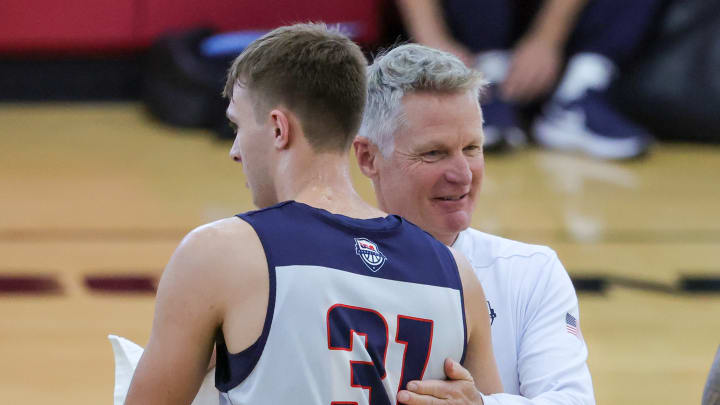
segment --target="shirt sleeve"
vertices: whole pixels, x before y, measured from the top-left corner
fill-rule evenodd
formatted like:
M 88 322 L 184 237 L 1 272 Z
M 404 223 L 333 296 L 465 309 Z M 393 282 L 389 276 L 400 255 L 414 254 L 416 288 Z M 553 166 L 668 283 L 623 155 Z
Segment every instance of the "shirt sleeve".
M 521 395 L 495 394 L 482 397 L 487 405 L 508 405 L 521 404 L 528 405 L 595 404 L 591 378 L 586 362 L 588 353 L 580 328 L 580 320 L 577 296 L 568 274 L 554 252 L 549 249 L 549 255 L 544 258 L 545 264 L 535 269 L 527 269 L 528 276 L 523 278 L 518 285 L 519 290 L 517 298 L 518 334 L 518 372 Z

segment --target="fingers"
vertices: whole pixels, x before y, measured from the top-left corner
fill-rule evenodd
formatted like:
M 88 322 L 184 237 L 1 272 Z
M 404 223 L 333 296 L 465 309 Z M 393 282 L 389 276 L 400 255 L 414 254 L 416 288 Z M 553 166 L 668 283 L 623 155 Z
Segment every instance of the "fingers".
M 522 61 L 517 61 L 517 69 L 512 69 L 506 80 L 502 86 L 503 92 L 503 96 L 509 100 L 521 102 L 526 102 L 535 98 L 547 85 L 549 75 L 545 73 L 547 69 L 541 63 L 534 66 L 524 65 Z
M 434 380 L 426 380 L 424 381 L 411 381 L 407 386 L 407 391 L 417 394 L 425 395 L 435 397 L 441 399 L 449 398 L 452 392 L 458 389 L 450 381 Z
M 440 400 L 436 398 L 429 396 L 418 394 L 410 391 L 402 390 L 398 392 L 397 399 L 399 403 L 410 405 L 440 405 Z
M 501 85 L 502 96 L 507 100 L 519 102 L 528 102 L 547 92 L 554 83 L 560 68 L 562 58 L 561 51 L 550 45 L 538 40 L 528 39 L 519 43 L 514 51 L 505 81 Z
M 515 100 L 518 94 L 522 89 L 522 78 L 522 74 L 518 73 L 518 64 L 513 61 L 510 66 L 508 73 L 505 79 L 500 86 L 501 90 L 502 97 L 507 100 Z
M 505 99 L 520 102 L 529 102 L 546 93 L 550 88 L 554 82 L 555 74 L 554 72 L 539 65 L 535 70 L 531 71 L 518 72 L 518 73 L 509 75 L 505 82 L 502 85 L 502 94 Z
M 450 380 L 465 380 L 471 382 L 475 382 L 470 372 L 457 362 L 450 358 L 445 359 L 444 367 L 446 375 Z
M 464 380 L 444 381 L 437 380 L 415 381 L 408 383 L 407 389 L 409 404 L 422 403 L 422 404 L 459 403 L 472 403 L 462 400 L 475 398 L 478 394 L 474 384 L 472 380 Z M 435 402 L 426 402 L 430 398 L 434 398 Z M 399 395 L 399 399 L 404 398 Z
M 467 400 L 477 397 L 477 392 L 473 378 L 469 371 L 457 362 L 450 358 L 446 358 L 444 364 L 445 373 L 450 380 L 436 380 L 410 381 L 407 385 L 407 389 L 399 391 L 397 396 L 398 402 L 409 405 L 437 405 L 449 403 L 461 400 L 457 403 L 472 403 Z
M 450 380 L 434 380 L 410 381 L 407 385 L 407 391 L 414 393 L 431 396 L 442 399 L 456 396 L 462 393 L 464 388 L 470 387 L 474 387 L 474 380 L 470 372 L 457 362 L 450 358 L 446 358 L 444 364 L 445 373 Z M 466 384 L 459 384 L 461 382 Z

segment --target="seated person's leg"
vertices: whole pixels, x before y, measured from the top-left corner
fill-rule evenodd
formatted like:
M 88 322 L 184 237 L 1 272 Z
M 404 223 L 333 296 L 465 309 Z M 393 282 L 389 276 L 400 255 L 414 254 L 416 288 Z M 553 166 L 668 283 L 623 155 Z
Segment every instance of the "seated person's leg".
M 568 47 L 570 56 L 567 67 L 554 95 L 544 108 L 541 116 L 536 120 L 533 130 L 535 138 L 540 144 L 555 149 L 578 150 L 598 158 L 619 159 L 636 157 L 646 152 L 650 146 L 652 138 L 644 129 L 633 123 L 616 111 L 606 98 L 606 92 L 619 67 L 635 54 L 644 39 L 660 5 L 659 0 L 601 0 L 590 3 L 581 15 Z
M 489 151 L 521 145 L 525 142 L 526 137 L 519 124 L 515 105 L 501 97 L 499 87 L 506 75 L 509 66 L 510 50 L 519 32 L 525 28 L 522 19 L 517 18 L 518 10 L 510 0 L 447 0 L 443 2 L 447 25 L 455 38 L 477 56 L 477 68 L 484 73 L 490 85 L 481 100 L 485 124 L 485 149 Z M 539 3 L 539 1 L 524 0 L 527 9 L 528 3 Z

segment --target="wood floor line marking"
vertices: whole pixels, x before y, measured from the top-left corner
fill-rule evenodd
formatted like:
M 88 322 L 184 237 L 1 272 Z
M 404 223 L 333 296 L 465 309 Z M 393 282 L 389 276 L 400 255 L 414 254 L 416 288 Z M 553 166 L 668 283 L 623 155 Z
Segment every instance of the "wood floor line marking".
M 16 229 L 8 230 L 0 230 L 0 242 L 37 242 L 74 241 L 79 242 L 102 241 L 179 241 L 190 229 L 180 229 L 160 228 L 156 229 L 146 228 L 118 229 L 106 228 L 107 229 L 60 228 L 55 229 L 39 230 Z
M 555 242 L 586 244 L 615 243 L 654 243 L 658 244 L 673 243 L 720 243 L 720 229 L 685 229 L 676 229 L 650 230 L 644 229 L 611 229 L 599 232 L 593 237 L 576 237 L 564 229 L 504 229 L 496 230 L 492 233 L 505 237 L 524 239 L 531 238 L 550 245 Z M 76 241 L 80 242 L 103 241 L 178 241 L 192 229 L 188 228 L 129 228 L 125 229 L 111 228 L 65 228 L 43 229 L 0 229 L 0 242 L 35 242 Z
M 21 270 L 0 271 L 0 296 L 21 294 L 34 295 L 62 294 L 67 291 L 82 289 L 92 293 L 155 293 L 160 271 L 119 271 L 111 274 L 106 269 L 101 272 L 93 271 L 83 274 L 80 283 L 74 278 L 61 277 L 64 275 L 34 274 L 22 274 Z M 680 273 L 675 282 L 665 282 L 634 277 L 596 273 L 592 275 L 580 275 L 571 271 L 570 277 L 578 293 L 604 293 L 612 287 L 619 287 L 660 293 L 684 295 L 699 293 L 720 293 L 720 269 L 715 273 L 706 273 L 702 274 L 695 272 Z

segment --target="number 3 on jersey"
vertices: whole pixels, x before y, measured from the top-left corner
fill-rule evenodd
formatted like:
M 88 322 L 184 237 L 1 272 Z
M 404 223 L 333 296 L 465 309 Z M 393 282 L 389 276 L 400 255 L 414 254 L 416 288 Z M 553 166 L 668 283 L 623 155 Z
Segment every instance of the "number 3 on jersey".
M 381 313 L 371 309 L 338 304 L 331 306 L 327 313 L 328 349 L 333 350 L 353 351 L 353 333 L 365 337 L 365 348 L 372 361 L 350 361 L 351 386 L 369 390 L 369 405 L 391 405 L 382 381 L 386 378 L 386 358 L 389 342 L 388 323 Z M 427 365 L 432 344 L 433 320 L 398 315 L 395 342 L 404 346 L 402 368 L 400 374 L 400 382 L 398 390 L 405 389 L 408 381 L 422 379 Z M 332 401 L 331 405 L 345 405 L 356 404 L 355 402 Z

